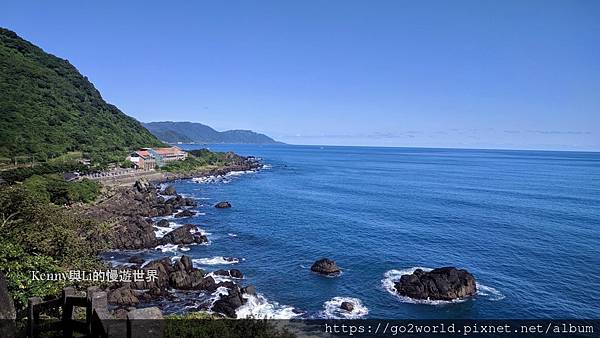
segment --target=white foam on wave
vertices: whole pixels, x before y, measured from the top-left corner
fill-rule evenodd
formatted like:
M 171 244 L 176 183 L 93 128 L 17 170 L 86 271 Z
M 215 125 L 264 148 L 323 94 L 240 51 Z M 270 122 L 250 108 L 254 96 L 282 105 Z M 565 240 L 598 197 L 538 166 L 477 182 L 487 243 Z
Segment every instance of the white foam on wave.
M 256 170 L 245 170 L 243 171 L 232 171 L 227 173 L 223 175 L 214 175 L 198 177 L 190 179 L 195 183 L 202 184 L 206 184 L 227 183 L 231 182 L 231 179 L 235 177 L 247 174 L 256 173 Z
M 228 236 L 231 237 L 238 237 L 238 235 L 233 233 L 228 233 Z
M 479 283 L 476 283 L 477 289 L 477 295 L 489 298 L 489 300 L 494 301 L 498 301 L 503 299 L 506 297 L 501 292 L 496 289 L 493 288 Z
M 202 258 L 192 259 L 192 263 L 199 265 L 218 265 L 235 264 L 239 263 L 240 260 L 237 258 L 226 257 L 220 256 L 214 256 L 216 257 L 208 258 Z
M 221 282 L 225 282 L 239 280 L 236 278 L 234 278 L 230 276 L 226 276 L 214 274 L 214 272 L 211 272 L 205 275 L 213 278 L 217 284 Z
M 238 308 L 236 311 L 237 318 L 270 319 L 289 319 L 297 317 L 301 315 L 295 311 L 294 307 L 280 304 L 276 302 L 271 302 L 262 294 L 258 293 L 257 296 L 245 294 L 242 296 L 247 300 L 245 304 Z
M 330 300 L 324 303 L 324 309 L 322 313 L 322 316 L 327 319 L 357 319 L 365 317 L 369 312 L 367 307 L 363 305 L 360 299 L 349 297 L 335 297 Z M 343 302 L 347 302 L 351 303 L 354 307 L 352 311 L 347 311 L 340 308 L 340 307 Z
M 190 250 L 190 248 L 185 246 L 174 244 L 163 244 L 165 245 L 160 245 L 155 247 L 156 250 L 160 250 L 162 252 L 167 252 L 176 253 L 177 251 L 181 251 L 185 252 Z
M 431 268 L 421 267 L 411 267 L 411 268 L 396 270 L 398 269 L 393 269 L 386 272 L 383 279 L 381 281 L 383 286 L 388 292 L 396 297 L 402 302 L 415 304 L 440 305 L 458 303 L 464 302 L 469 299 L 459 299 L 448 301 L 443 300 L 415 299 L 408 297 L 399 295 L 395 288 L 394 283 L 400 280 L 401 276 L 404 275 L 412 274 L 415 270 L 420 269 L 426 272 L 431 271 Z M 502 293 L 495 289 L 479 283 L 477 283 L 477 296 L 486 297 L 494 301 L 503 299 L 504 295 Z
M 176 223 L 171 221 L 168 227 L 164 227 L 154 226 L 154 231 L 157 239 L 159 239 L 169 232 L 176 229 L 182 225 Z

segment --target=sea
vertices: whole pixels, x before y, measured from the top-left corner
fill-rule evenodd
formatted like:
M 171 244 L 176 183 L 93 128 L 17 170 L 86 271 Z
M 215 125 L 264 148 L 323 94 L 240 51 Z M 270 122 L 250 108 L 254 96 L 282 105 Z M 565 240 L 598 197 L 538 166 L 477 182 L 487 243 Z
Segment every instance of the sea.
M 255 285 L 259 294 L 238 310 L 238 317 L 297 318 L 482 319 L 600 318 L 600 153 L 576 152 L 402 148 L 273 145 L 183 145 L 184 149 L 208 148 L 215 151 L 230 151 L 259 158 L 264 168 L 251 172 L 235 172 L 225 176 L 173 182 L 179 194 L 198 199 L 197 216 L 185 219 L 170 219 L 173 225 L 193 223 L 209 236 L 210 244 L 185 247 L 162 247 L 148 255 L 152 257 L 189 255 L 196 266 L 207 271 L 236 268 L 244 273 L 243 285 Z M 450 266 L 468 270 L 477 280 L 478 294 L 462 302 L 418 301 L 398 296 L 393 290 L 394 281 L 418 268 L 428 269 Z M 338 277 L 326 277 L 310 272 L 311 263 L 323 257 L 334 259 L 343 271 Z M 338 308 L 342 301 L 352 301 L 355 309 L 349 313 Z M 232 209 L 218 209 L 213 207 L 219 201 L 231 201 Z M 175 310 L 182 312 L 193 309 L 189 302 Z

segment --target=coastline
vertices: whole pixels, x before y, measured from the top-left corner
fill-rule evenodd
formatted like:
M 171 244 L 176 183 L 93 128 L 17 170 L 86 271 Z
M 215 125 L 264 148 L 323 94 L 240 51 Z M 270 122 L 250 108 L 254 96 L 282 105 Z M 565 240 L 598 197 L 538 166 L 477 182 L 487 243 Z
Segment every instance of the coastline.
M 237 269 L 208 271 L 196 268 L 193 261 L 189 256 L 171 257 L 170 252 L 193 245 L 211 245 L 206 235 L 195 223 L 186 221 L 188 217 L 195 215 L 193 209 L 198 203 L 193 198 L 180 196 L 168 183 L 179 180 L 217 178 L 236 172 L 253 172 L 261 170 L 263 164 L 253 158 L 238 157 L 235 163 L 215 168 L 173 173 L 156 173 L 152 176 L 143 175 L 125 180 L 113 180 L 107 183 L 102 182 L 106 189 L 105 196 L 92 205 L 83 207 L 78 211 L 88 217 L 111 224 L 110 230 L 97 240 L 105 242 L 105 249 L 100 255 L 104 263 L 109 265 L 109 269 L 155 271 L 158 275 L 158 280 L 151 282 L 121 282 L 115 283 L 107 288 L 108 301 L 115 318 L 121 318 L 134 307 L 158 306 L 166 313 L 182 313 L 181 308 L 190 309 L 196 304 L 195 311 L 203 311 L 220 316 L 236 318 L 236 310 L 248 302 L 254 303 L 258 301 L 256 290 L 252 285 L 243 285 L 243 273 Z M 105 256 L 106 252 L 117 253 L 127 259 L 127 263 L 116 264 Z M 159 249 L 162 253 L 160 258 L 148 260 L 139 257 L 145 252 L 152 256 Z M 224 263 L 233 262 L 234 258 L 223 257 Z M 164 219 L 177 219 L 182 221 L 175 223 Z

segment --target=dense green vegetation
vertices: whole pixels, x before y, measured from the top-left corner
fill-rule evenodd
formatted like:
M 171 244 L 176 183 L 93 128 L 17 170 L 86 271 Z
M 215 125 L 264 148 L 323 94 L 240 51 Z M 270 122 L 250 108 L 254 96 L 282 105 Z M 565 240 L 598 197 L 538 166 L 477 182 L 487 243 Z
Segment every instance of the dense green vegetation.
M 220 132 L 206 125 L 200 123 L 186 122 L 176 122 L 167 121 L 163 122 L 155 122 L 145 123 L 144 126 L 162 141 L 174 143 L 178 142 L 189 143 L 193 142 L 198 143 L 221 143 L 244 144 L 275 144 L 280 143 L 265 135 L 248 130 L 231 130 Z
M 83 174 L 91 170 L 87 167 L 78 163 L 63 163 L 60 162 L 56 163 L 45 163 L 37 165 L 33 167 L 24 167 L 10 170 L 0 171 L 0 177 L 10 183 L 17 182 L 21 182 L 32 176 L 66 172 L 71 171 L 77 171 Z
M 28 187 L 26 184 L 0 188 L 0 269 L 7 277 L 9 291 L 13 297 L 18 311 L 24 311 L 27 299 L 34 296 L 51 297 L 56 295 L 66 283 L 51 281 L 36 281 L 32 279 L 31 271 L 38 271 L 46 273 L 65 272 L 71 269 L 92 270 L 103 265 L 96 256 L 100 249 L 98 242 L 88 240 L 98 233 L 100 227 L 92 221 L 81 218 L 63 207 L 45 201 L 45 197 L 40 195 L 34 184 L 30 182 L 34 187 Z
M 209 337 L 232 338 L 245 338 L 249 337 L 264 338 L 292 338 L 297 336 L 285 330 L 277 328 L 266 320 L 239 320 L 223 319 L 212 316 L 203 312 L 194 312 L 182 315 L 172 315 L 166 317 L 165 337 Z
M 228 162 L 226 153 L 218 152 L 212 152 L 207 149 L 202 149 L 198 150 L 193 150 L 189 151 L 190 156 L 186 159 L 182 161 L 171 162 L 160 169 L 167 171 L 172 172 L 180 172 L 191 171 L 199 169 L 203 167 L 212 166 L 226 165 Z
M 94 86 L 67 61 L 46 53 L 41 49 L 22 39 L 10 30 L 0 28 L 0 157 L 13 159 L 19 156 L 39 162 L 46 162 L 70 152 L 83 151 L 96 163 L 116 162 L 122 160 L 128 151 L 133 148 L 158 146 L 162 143 L 137 121 L 121 112 L 118 108 L 105 102 Z
M 58 175 L 50 175 L 44 176 L 34 175 L 23 182 L 24 186 L 41 201 L 45 203 L 53 203 L 59 205 L 70 204 L 78 202 L 88 203 L 94 201 L 100 193 L 100 185 L 96 182 L 86 179 L 80 181 L 66 182 L 63 178 Z

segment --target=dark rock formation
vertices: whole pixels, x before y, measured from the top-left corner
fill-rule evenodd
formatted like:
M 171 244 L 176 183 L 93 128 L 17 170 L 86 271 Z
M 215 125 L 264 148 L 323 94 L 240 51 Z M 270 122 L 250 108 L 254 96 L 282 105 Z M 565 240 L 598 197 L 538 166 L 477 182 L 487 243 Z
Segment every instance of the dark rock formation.
M 243 274 L 240 270 L 236 269 L 227 270 L 221 269 L 213 272 L 213 274 L 223 276 L 231 277 L 241 279 L 243 278 Z
M 350 302 L 345 301 L 341 303 L 340 308 L 346 311 L 350 312 L 354 309 L 354 305 Z
M 169 275 L 169 285 L 176 289 L 187 290 L 196 289 L 202 282 L 204 278 L 204 272 L 198 269 L 194 269 L 191 271 L 175 271 Z
M 209 276 L 206 276 L 197 287 L 197 289 L 201 290 L 205 290 L 210 292 L 214 292 L 217 288 L 218 287 L 213 277 Z
M 230 276 L 234 278 L 242 279 L 243 278 L 243 274 L 240 270 L 236 269 L 230 269 L 229 272 Z
M 188 272 L 193 270 L 193 264 L 191 259 L 189 256 L 183 255 L 177 263 L 176 262 L 178 270 L 188 271 Z
M 137 191 L 142 193 L 146 192 L 151 188 L 151 184 L 145 179 L 139 179 L 141 180 L 137 180 L 134 184 L 134 187 Z
M 137 265 L 142 265 L 145 261 L 145 259 L 143 257 L 139 256 L 133 256 L 128 259 L 128 260 L 129 263 L 133 263 Z
M 217 300 L 213 303 L 212 310 L 222 314 L 230 318 L 237 318 L 236 309 L 243 305 L 245 301 L 240 291 L 239 287 L 236 286 L 228 290 L 228 295 L 221 294 Z
M 192 198 L 184 198 L 182 201 L 182 205 L 185 206 L 191 207 L 195 207 L 197 206 L 197 202 Z
M 218 203 L 215 205 L 215 208 L 231 208 L 231 204 L 227 201 L 223 201 Z
M 177 195 L 175 187 L 172 185 L 170 185 L 166 187 L 162 192 L 163 195 L 172 196 Z
M 191 224 L 186 224 L 169 232 L 162 237 L 159 241 L 160 245 L 169 244 L 181 244 L 186 245 L 194 243 L 200 244 L 208 242 L 208 238 L 204 235 L 199 234 L 195 225 Z
M 191 217 L 195 215 L 196 213 L 196 212 L 189 210 L 184 210 L 174 215 L 175 218 Z
M 108 303 L 115 304 L 123 306 L 129 306 L 138 304 L 139 300 L 132 289 L 131 290 L 130 285 L 126 285 L 110 291 L 108 295 Z
M 213 272 L 214 275 L 226 276 L 230 276 L 230 274 L 228 270 L 220 269 Z
M 139 216 L 125 218 L 118 225 L 111 229 L 111 232 L 106 237 L 111 248 L 118 249 L 127 249 L 132 250 L 136 249 L 153 247 L 157 245 L 157 241 L 152 224 L 148 223 L 145 218 Z
M 323 258 L 321 259 L 316 261 L 311 267 L 311 271 L 326 275 L 336 275 L 340 273 L 341 271 L 334 261 L 327 258 Z
M 249 285 L 241 289 L 242 293 L 250 295 L 252 295 L 256 296 L 256 289 L 253 285 Z
M 168 220 L 164 219 L 161 220 L 156 223 L 156 226 L 161 227 L 168 227 L 170 226 L 170 222 Z
M 416 299 L 444 300 L 448 301 L 451 300 L 462 299 L 476 294 L 476 281 L 472 274 L 465 270 L 457 269 L 453 267 L 443 267 L 426 272 L 420 269 L 415 270 L 411 275 L 403 275 L 399 281 L 395 283 L 395 288 L 400 295 Z

